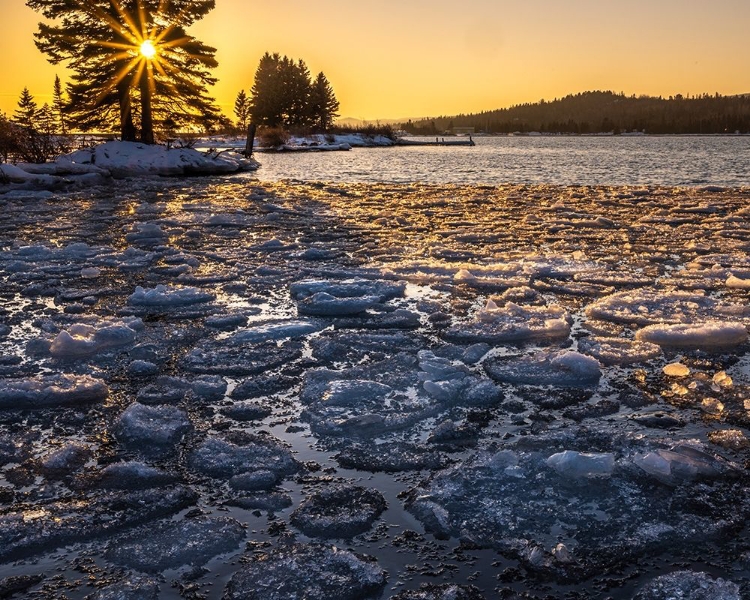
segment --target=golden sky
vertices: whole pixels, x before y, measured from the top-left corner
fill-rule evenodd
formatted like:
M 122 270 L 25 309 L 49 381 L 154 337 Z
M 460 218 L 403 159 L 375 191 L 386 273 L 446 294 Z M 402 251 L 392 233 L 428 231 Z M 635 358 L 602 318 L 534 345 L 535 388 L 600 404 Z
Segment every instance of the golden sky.
M 258 61 L 265 50 L 305 59 L 313 74 L 324 70 L 341 103 L 341 116 L 367 119 L 435 116 L 487 110 L 599 88 L 632 94 L 750 93 L 750 1 L 746 0 L 350 0 L 216 0 L 217 8 L 190 31 L 203 42 L 217 48 L 219 82 L 212 91 L 227 115 L 240 88 L 249 89 Z M 49 64 L 32 42 L 39 16 L 25 6 L 24 0 L 0 0 L 0 110 L 11 115 L 23 86 L 27 86 L 40 104 L 50 100 L 55 73 L 65 78 L 65 69 Z

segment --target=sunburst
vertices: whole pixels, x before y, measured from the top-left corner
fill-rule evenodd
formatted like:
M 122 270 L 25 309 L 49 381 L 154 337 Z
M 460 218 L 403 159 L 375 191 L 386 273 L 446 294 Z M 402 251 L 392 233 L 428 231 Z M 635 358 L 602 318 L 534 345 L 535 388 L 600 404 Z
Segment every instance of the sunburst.
M 169 75 L 180 75 L 172 63 L 176 53 L 180 51 L 193 58 L 202 58 L 184 50 L 185 46 L 192 41 L 192 37 L 176 34 L 176 27 L 168 22 L 179 22 L 187 7 L 177 17 L 168 18 L 167 11 L 171 0 L 161 0 L 157 11 L 149 11 L 141 0 L 137 0 L 134 10 L 128 10 L 120 0 L 109 0 L 112 11 L 103 10 L 99 5 L 81 0 L 74 0 L 80 10 L 97 19 L 111 30 L 111 39 L 94 40 L 90 43 L 111 50 L 106 59 L 113 64 L 121 65 L 104 87 L 97 101 L 100 101 L 123 81 L 128 78 L 133 87 L 149 93 L 154 93 L 154 77 L 157 73 L 163 76 L 165 85 L 174 88 L 169 79 Z

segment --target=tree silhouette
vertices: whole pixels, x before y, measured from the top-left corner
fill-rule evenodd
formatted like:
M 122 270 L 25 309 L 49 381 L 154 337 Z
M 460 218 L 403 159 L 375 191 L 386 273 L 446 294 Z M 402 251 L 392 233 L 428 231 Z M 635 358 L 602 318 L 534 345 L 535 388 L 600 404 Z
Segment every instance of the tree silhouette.
M 237 126 L 244 131 L 247 129 L 248 123 L 250 116 L 250 107 L 247 95 L 245 91 L 241 90 L 236 97 L 234 107 L 234 114 L 237 119 Z
M 254 79 L 249 102 L 249 113 L 253 123 L 273 127 L 301 128 L 310 127 L 326 130 L 330 127 L 338 112 L 339 105 L 329 81 L 321 72 L 312 83 L 308 67 L 303 60 L 296 61 L 288 57 L 266 52 L 260 60 Z
M 14 114 L 13 120 L 18 124 L 29 129 L 34 129 L 37 113 L 39 109 L 37 104 L 26 86 L 22 91 L 21 95 L 18 101 L 18 107 Z
M 70 117 L 75 126 L 83 130 L 103 128 L 119 123 L 122 139 L 134 142 L 137 136 L 136 124 L 140 125 L 140 140 L 147 143 L 154 143 L 154 127 L 168 121 L 180 126 L 214 121 L 218 115 L 213 99 L 208 96 L 207 87 L 215 82 L 208 71 L 217 66 L 214 56 L 215 50 L 186 33 L 186 29 L 213 9 L 216 0 L 66 0 L 27 0 L 26 4 L 54 23 L 40 23 L 36 38 L 37 47 L 46 54 L 51 63 L 66 62 L 73 71 L 72 82 L 68 87 Z
M 53 111 L 62 135 L 67 135 L 67 118 L 65 113 L 66 105 L 60 77 L 56 75 L 53 88 Z
M 311 89 L 309 110 L 311 119 L 313 126 L 324 131 L 328 130 L 332 126 L 335 119 L 338 115 L 339 103 L 334 93 L 333 88 L 323 72 L 320 72 L 313 83 Z

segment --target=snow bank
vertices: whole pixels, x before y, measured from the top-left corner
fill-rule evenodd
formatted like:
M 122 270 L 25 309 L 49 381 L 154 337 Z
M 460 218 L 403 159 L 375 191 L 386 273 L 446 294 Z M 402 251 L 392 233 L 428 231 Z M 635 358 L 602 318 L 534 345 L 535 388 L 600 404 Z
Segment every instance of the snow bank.
M 653 325 L 645 327 L 636 333 L 636 340 L 648 342 L 662 346 L 688 348 L 721 347 L 738 345 L 747 341 L 748 335 L 745 325 L 737 322 L 707 322 L 703 323 L 667 325 Z
M 164 146 L 143 144 L 131 142 L 114 141 L 78 151 L 61 158 L 61 160 L 77 164 L 94 165 L 109 172 L 112 176 L 120 178 L 148 175 L 168 176 L 222 174 L 258 169 L 258 163 L 251 159 L 247 159 L 236 153 L 226 152 L 219 154 L 209 154 L 186 148 L 168 149 Z

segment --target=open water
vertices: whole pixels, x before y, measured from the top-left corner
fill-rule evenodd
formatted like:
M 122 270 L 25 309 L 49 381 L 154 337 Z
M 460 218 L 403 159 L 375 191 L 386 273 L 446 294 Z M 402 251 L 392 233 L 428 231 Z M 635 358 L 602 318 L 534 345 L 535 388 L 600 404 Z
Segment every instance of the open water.
M 399 147 L 353 150 L 349 152 L 319 152 L 257 155 L 263 167 L 251 176 L 266 181 L 293 179 L 305 181 L 322 180 L 344 183 L 358 182 L 486 184 L 517 183 L 575 185 L 654 185 L 739 187 L 750 185 L 750 136 L 504 136 L 500 137 L 475 137 L 476 147 Z

